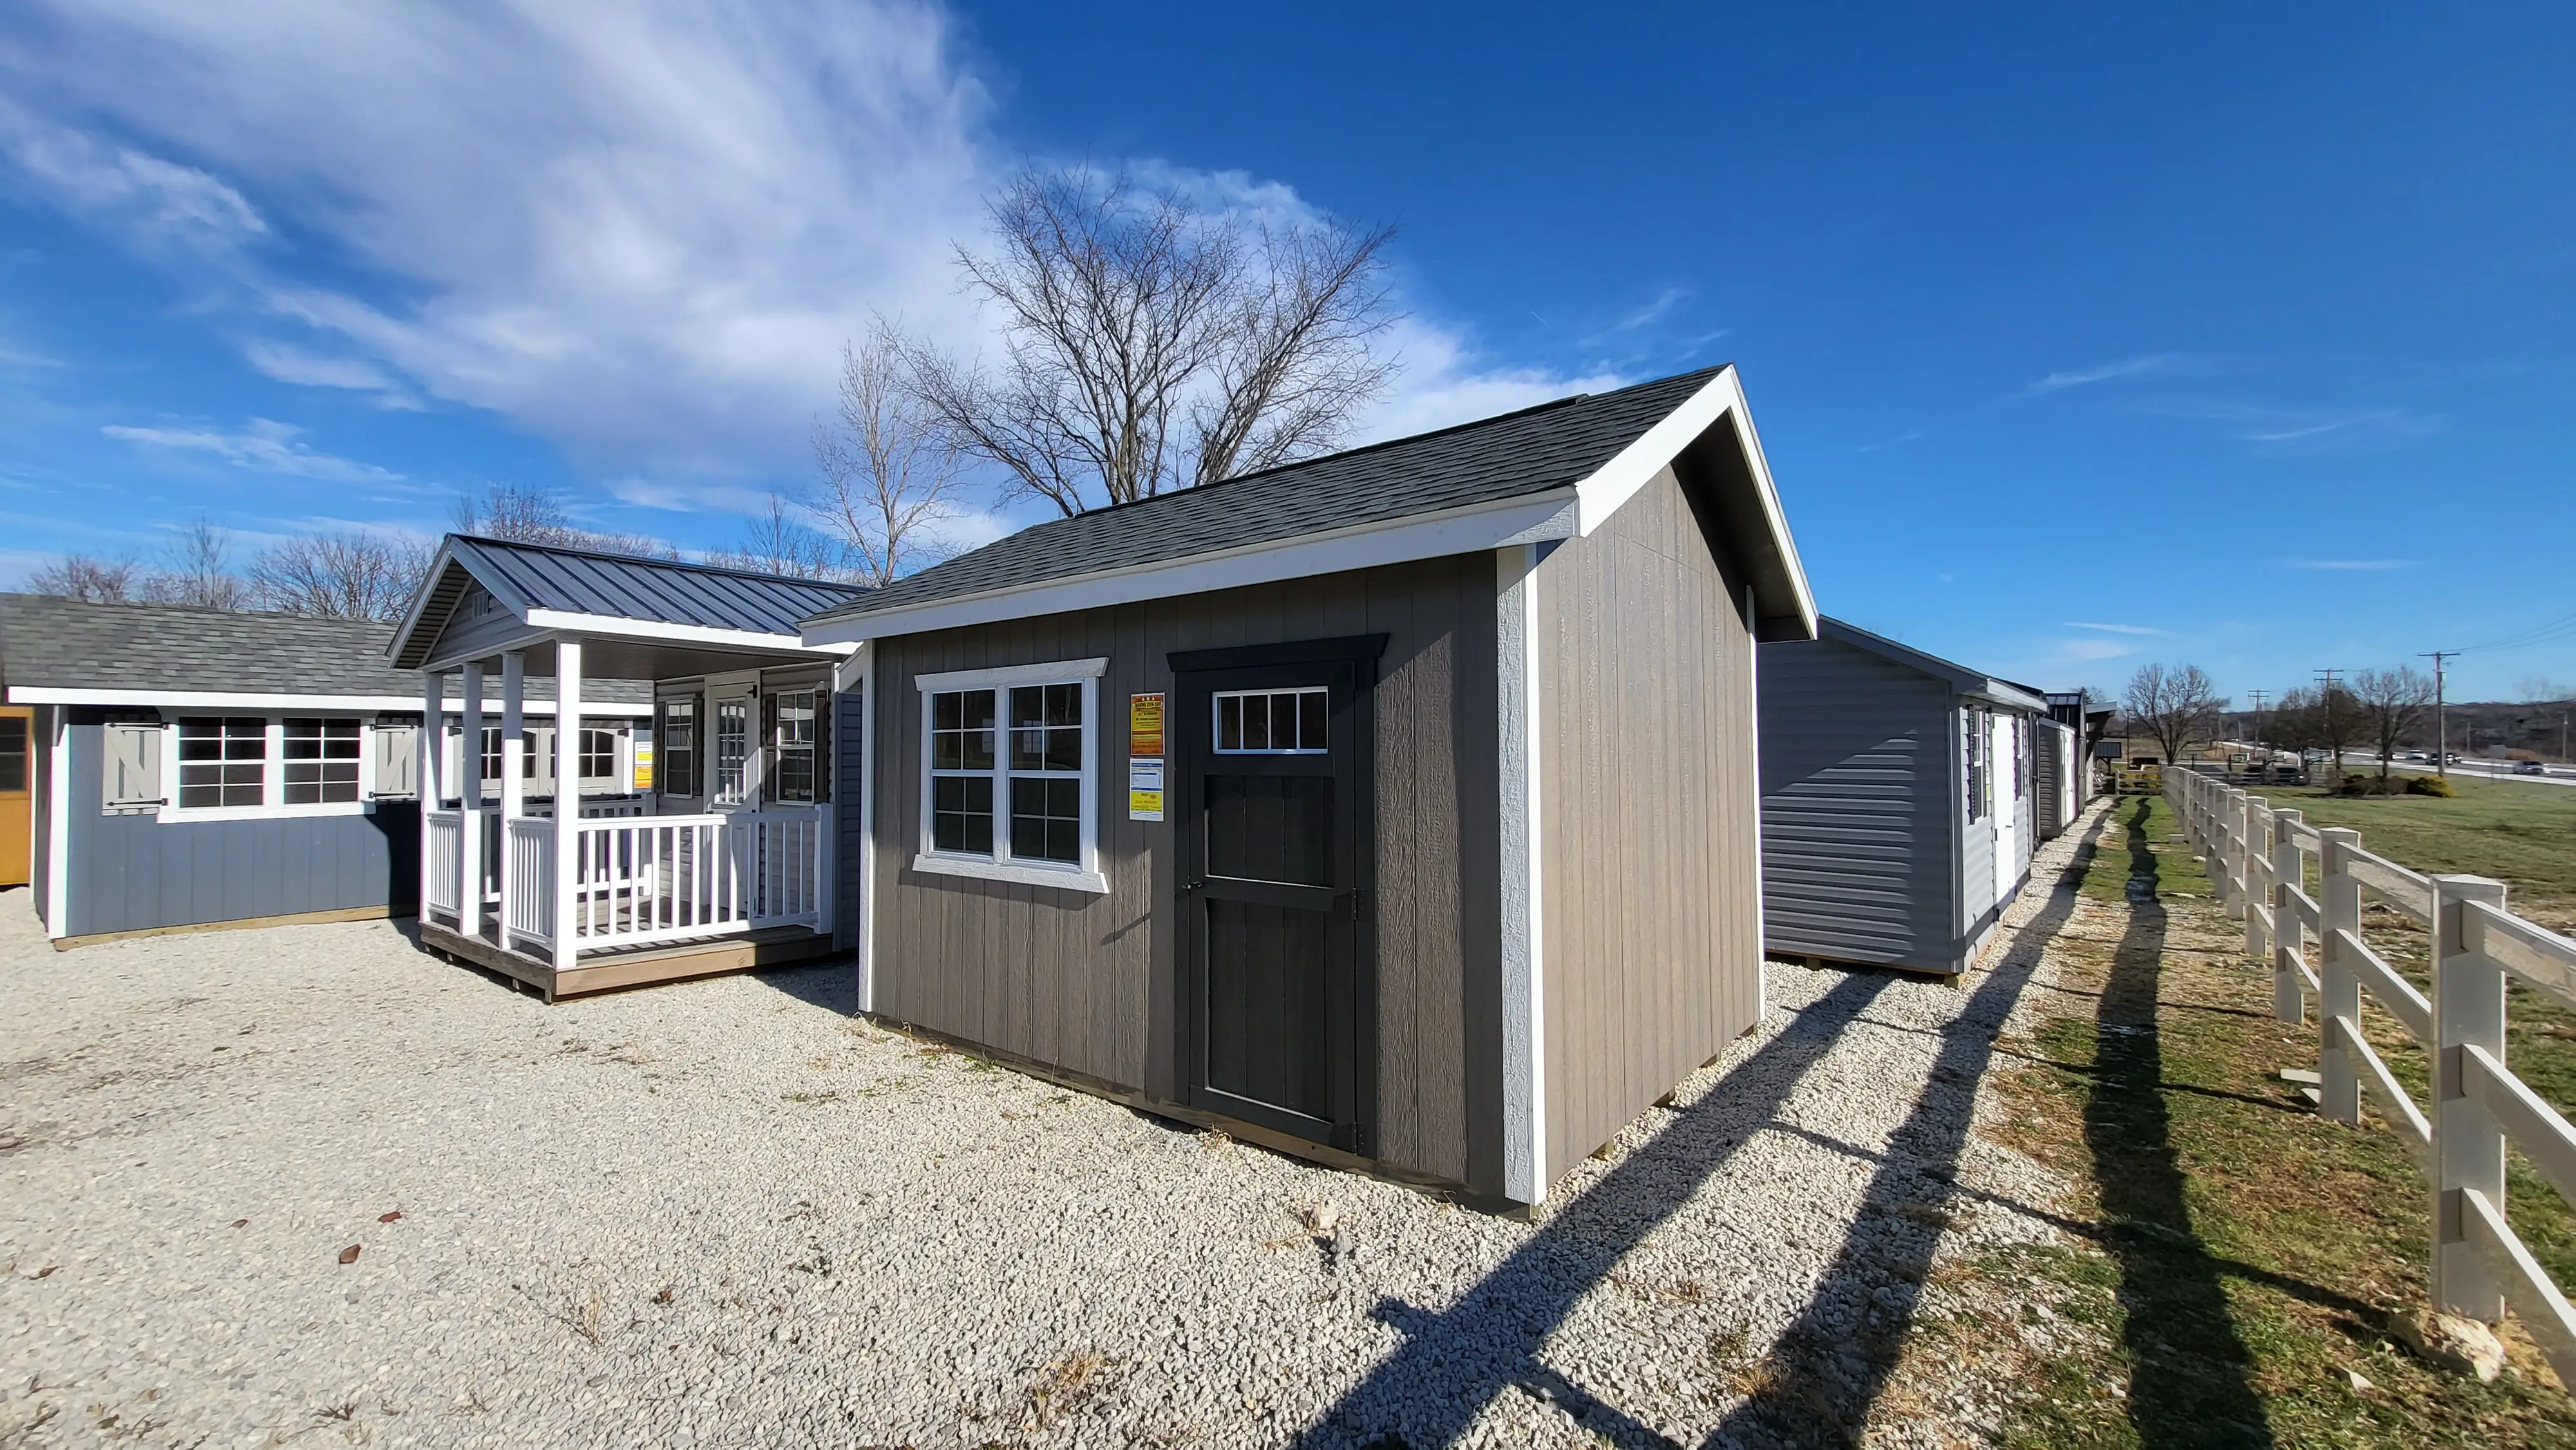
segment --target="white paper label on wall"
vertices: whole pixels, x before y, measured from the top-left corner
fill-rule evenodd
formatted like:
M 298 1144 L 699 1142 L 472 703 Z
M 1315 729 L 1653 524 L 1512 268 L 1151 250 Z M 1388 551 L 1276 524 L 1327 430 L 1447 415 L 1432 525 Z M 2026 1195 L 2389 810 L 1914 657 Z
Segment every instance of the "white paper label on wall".
M 1134 821 L 1160 821 L 1164 819 L 1164 762 L 1160 759 L 1131 759 L 1129 763 L 1129 818 Z

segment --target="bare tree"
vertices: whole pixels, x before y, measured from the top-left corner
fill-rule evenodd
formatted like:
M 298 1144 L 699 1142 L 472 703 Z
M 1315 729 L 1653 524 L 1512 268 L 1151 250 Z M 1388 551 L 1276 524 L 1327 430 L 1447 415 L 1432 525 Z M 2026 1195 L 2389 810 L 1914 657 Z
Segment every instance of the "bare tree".
M 836 419 L 817 428 L 812 444 L 822 477 L 821 493 L 806 505 L 843 549 L 851 574 L 879 586 L 948 551 L 936 532 L 954 513 L 951 496 L 958 477 L 959 454 L 929 415 L 905 375 L 902 339 L 879 318 L 862 346 L 844 345 Z
M 231 544 L 228 535 L 201 513 L 167 548 L 168 564 L 152 572 L 143 585 L 142 595 L 152 602 L 231 611 L 249 610 L 255 602 L 251 584 L 230 570 Z
M 144 583 L 141 563 L 132 557 L 109 559 L 73 552 L 29 575 L 25 586 L 28 592 L 58 596 L 91 603 L 121 603 L 140 597 Z
M 430 562 L 432 552 L 426 546 L 361 530 L 291 539 L 261 552 L 248 571 L 263 606 L 280 612 L 346 619 L 398 620 L 411 601 Z
M 708 550 L 704 561 L 714 565 L 798 578 L 835 579 L 846 577 L 841 551 L 833 541 L 802 521 L 784 498 L 773 493 L 767 514 L 755 517 L 739 550 Z
M 2434 703 L 2434 681 L 2409 665 L 2400 664 L 2391 670 L 2360 670 L 2351 677 L 2351 692 L 2376 739 L 2382 781 L 2389 777 L 2391 761 L 2403 737 L 2420 726 Z
M 577 524 L 559 496 L 528 485 L 497 483 L 490 485 L 483 500 L 460 496 L 455 516 L 457 532 L 512 542 L 677 560 L 678 549 L 649 535 L 588 529 Z
M 2518 683 L 2517 690 L 2521 702 L 2527 704 L 2553 704 L 2576 699 L 2576 685 L 2542 676 L 2526 676 Z
M 2143 728 L 2156 738 L 2168 763 L 2176 762 L 2187 745 L 2208 737 L 2224 704 L 2204 671 L 2196 665 L 2170 667 L 2159 663 L 2141 667 L 2133 676 L 2126 690 L 2125 709 L 2133 728 Z
M 1049 501 L 1070 517 L 1101 499 L 1115 505 L 1312 455 L 1338 443 L 1359 408 L 1381 394 L 1395 366 L 1378 348 L 1393 318 L 1381 280 L 1392 230 L 1327 222 L 1246 228 L 1229 215 L 1202 210 L 1176 190 L 1145 196 L 1126 175 L 1030 167 L 1015 175 L 988 207 L 993 252 L 956 251 L 969 292 L 998 309 L 1007 359 L 998 377 L 915 343 L 904 358 L 928 415 L 960 451 L 1004 468 L 1014 489 Z

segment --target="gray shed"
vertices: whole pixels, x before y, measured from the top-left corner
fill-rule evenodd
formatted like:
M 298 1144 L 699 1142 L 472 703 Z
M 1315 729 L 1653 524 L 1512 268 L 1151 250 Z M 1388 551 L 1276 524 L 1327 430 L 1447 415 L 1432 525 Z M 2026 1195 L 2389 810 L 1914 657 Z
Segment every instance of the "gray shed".
M 47 935 L 56 946 L 194 928 L 410 915 L 416 899 L 418 822 L 416 758 L 423 700 L 416 676 L 384 662 L 392 628 L 380 623 L 154 605 L 89 603 L 42 595 L 0 594 L 0 885 L 29 882 Z M 626 727 L 650 711 L 649 695 L 631 682 L 599 682 L 596 754 L 622 764 Z M 585 796 L 621 788 L 584 767 Z M 551 796 L 550 775 L 531 787 Z
M 1773 955 L 1950 974 L 1966 971 L 2027 877 L 2038 830 L 2037 745 L 2047 704 L 2031 691 L 1827 617 L 1815 639 L 1761 645 L 1760 748 L 1765 949 Z

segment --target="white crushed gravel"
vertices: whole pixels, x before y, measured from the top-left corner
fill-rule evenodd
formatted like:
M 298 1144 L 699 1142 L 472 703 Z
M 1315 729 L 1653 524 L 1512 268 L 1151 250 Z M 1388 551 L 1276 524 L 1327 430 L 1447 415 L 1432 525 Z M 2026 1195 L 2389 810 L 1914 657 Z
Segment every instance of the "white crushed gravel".
M 1770 1020 L 1566 1181 L 1535 1225 L 1492 1217 L 1164 1123 L 852 1020 L 844 965 L 675 985 L 548 1007 L 415 951 L 391 923 L 344 924 L 151 939 L 52 953 L 19 891 L 0 903 L 0 1444 L 749 1446 L 1522 1445 L 1801 1443 L 1881 1397 L 1933 1252 L 2051 1232 L 2011 1206 L 2051 1200 L 2045 1173 L 1966 1131 L 1987 1044 L 2066 896 L 2049 889 L 2073 839 L 2051 846 L 2012 920 L 2039 919 L 1965 987 L 1773 965 Z M 1871 1439 L 1933 1445 L 1992 1411 L 1993 1393 L 1902 1371 L 1919 1421 L 1882 1424 Z

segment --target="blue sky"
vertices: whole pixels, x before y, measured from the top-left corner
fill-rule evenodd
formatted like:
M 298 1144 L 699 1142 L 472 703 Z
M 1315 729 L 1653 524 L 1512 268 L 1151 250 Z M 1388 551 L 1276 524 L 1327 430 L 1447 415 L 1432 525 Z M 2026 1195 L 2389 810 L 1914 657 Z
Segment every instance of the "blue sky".
M 1407 375 L 1366 431 L 1381 436 L 1729 358 L 1739 364 L 1821 604 L 1855 622 L 2034 684 L 2115 686 L 2145 660 L 2200 661 L 2233 693 L 2521 635 L 2576 614 L 2576 94 L 2570 7 L 2117 6 L 1525 8 L 1237 7 L 767 3 L 727 11 L 553 2 L 357 15 L 319 4 L 93 0 L 16 6 L 0 22 L 0 581 L 65 550 L 144 553 L 201 510 L 244 541 L 350 523 L 436 532 L 461 492 L 503 479 L 560 489 L 598 524 L 722 547 L 773 488 L 798 486 L 839 347 L 876 307 L 959 347 L 983 335 L 945 260 L 984 188 L 1021 158 L 1091 158 L 1241 199 L 1397 223 Z M 2511 696 L 2527 678 L 2576 679 L 2575 636 L 2461 659 L 2454 693 Z M 1004 507 L 961 527 L 982 536 L 1031 515 Z

